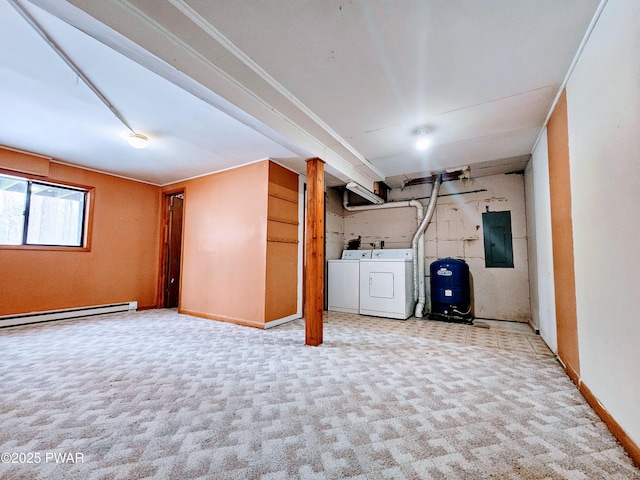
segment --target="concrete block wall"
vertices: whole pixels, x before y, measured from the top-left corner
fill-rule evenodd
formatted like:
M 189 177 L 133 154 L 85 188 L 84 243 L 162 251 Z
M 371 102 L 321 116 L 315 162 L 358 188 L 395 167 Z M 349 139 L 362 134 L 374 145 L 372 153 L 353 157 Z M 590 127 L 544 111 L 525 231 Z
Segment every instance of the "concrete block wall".
M 340 259 L 342 251 L 346 246 L 344 231 L 344 210 L 342 206 L 342 194 L 335 189 L 327 187 L 325 201 L 325 256 L 326 260 L 335 259 Z
M 451 257 L 464 259 L 469 265 L 472 278 L 474 317 L 525 322 L 531 321 L 529 290 L 524 181 L 523 174 L 489 176 L 461 181 L 445 182 L 442 186 L 433 218 L 425 233 L 425 249 L 427 301 L 430 297 L 428 265 L 439 258 Z M 362 235 L 362 249 L 371 248 L 370 242 L 378 249 L 380 241 L 384 240 L 386 248 L 409 248 L 417 226 L 416 208 L 402 208 L 353 212 L 344 212 L 344 241 Z M 511 211 L 514 268 L 486 268 L 485 263 L 482 216 L 486 210 L 493 211 Z M 417 199 L 426 207 L 432 186 L 428 184 L 389 191 L 389 201 Z M 431 308 L 427 302 L 427 311 Z
M 373 211 L 344 212 L 344 233 L 346 241 L 361 236 L 361 249 L 380 248 L 380 242 L 384 240 L 384 248 L 409 248 L 414 234 L 417 228 L 416 209 L 412 207 L 404 208 L 385 209 Z

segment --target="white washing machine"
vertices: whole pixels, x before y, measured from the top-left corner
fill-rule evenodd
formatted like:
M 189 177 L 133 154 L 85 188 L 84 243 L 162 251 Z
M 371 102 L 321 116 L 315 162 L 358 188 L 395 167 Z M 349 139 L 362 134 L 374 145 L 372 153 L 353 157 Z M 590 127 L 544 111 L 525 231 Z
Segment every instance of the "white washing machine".
M 372 254 L 372 250 L 343 250 L 341 259 L 337 260 L 328 260 L 328 301 L 327 310 L 332 311 L 350 313 L 359 313 L 360 277 L 360 273 L 359 264 L 361 259 L 370 259 Z
M 360 261 L 360 306 L 359 313 L 365 315 L 378 316 L 405 320 L 411 316 L 415 307 L 413 273 L 413 249 L 381 249 L 383 250 L 373 250 L 371 259 L 364 259 Z

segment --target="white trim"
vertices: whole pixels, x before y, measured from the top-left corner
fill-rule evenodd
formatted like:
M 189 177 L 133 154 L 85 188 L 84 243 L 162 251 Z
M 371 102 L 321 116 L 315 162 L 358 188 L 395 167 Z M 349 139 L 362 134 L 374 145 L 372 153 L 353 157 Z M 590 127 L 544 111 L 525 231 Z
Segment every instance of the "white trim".
M 186 178 L 181 180 L 173 181 L 159 186 L 164 187 L 173 185 L 178 183 L 185 182 L 196 179 L 228 171 L 243 167 L 254 164 L 266 161 L 273 161 L 268 157 L 252 161 L 234 166 L 228 167 L 222 169 L 209 172 Z
M 56 320 L 61 320 L 112 313 L 137 310 L 138 304 L 136 300 L 131 302 L 93 306 L 80 307 L 61 310 L 55 310 L 0 316 L 0 327 L 5 327 L 23 325 L 45 322 Z
M 182 179 L 163 184 L 158 184 L 142 180 L 132 178 L 112 173 L 77 165 L 59 160 L 51 159 L 51 162 L 71 167 L 119 178 L 162 188 L 176 184 L 216 174 L 269 160 L 297 174 L 300 173 L 275 161 L 268 157 L 259 159 L 241 164 L 224 168 L 219 170 L 214 170 L 210 172 L 201 174 L 195 176 Z
M 35 153 L 15 148 L 4 145 L 0 145 L 0 148 L 32 156 L 37 157 L 51 161 L 53 161 L 51 157 Z
M 271 328 L 290 322 L 299 318 L 301 318 L 298 314 L 294 314 L 280 319 L 271 321 L 264 324 L 264 329 L 268 329 Z
M 74 164 L 55 159 L 51 159 L 51 163 L 55 163 L 75 168 L 93 172 L 118 178 L 126 180 L 158 187 L 161 187 L 162 185 L 139 179 L 132 178 L 117 174 L 100 170 Z M 50 176 L 46 178 L 51 178 Z
M 533 154 L 545 130 L 557 104 L 574 70 L 585 47 L 603 11 L 608 1 L 609 0 L 601 0 L 581 42 L 571 63 L 563 81 L 556 95 L 541 129 L 530 153 Z

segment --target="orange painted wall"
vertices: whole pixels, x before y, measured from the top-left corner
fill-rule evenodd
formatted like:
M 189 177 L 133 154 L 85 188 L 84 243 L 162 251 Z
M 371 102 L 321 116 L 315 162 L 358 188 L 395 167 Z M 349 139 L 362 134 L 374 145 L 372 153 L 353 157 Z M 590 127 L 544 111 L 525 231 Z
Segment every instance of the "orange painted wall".
M 161 194 L 159 187 L 55 163 L 51 163 L 47 180 L 79 184 L 95 188 L 91 252 L 71 252 L 44 250 L 25 250 L 0 248 L 0 315 L 22 313 L 133 301 L 138 301 L 139 307 L 154 307 L 156 302 L 159 246 L 158 230 Z
M 7 169 L 13 171 L 36 175 L 44 177 L 48 175 L 51 162 L 51 158 L 33 155 L 24 152 L 6 148 L 7 147 L 0 147 L 0 168 Z
M 562 95 L 548 123 L 548 145 L 553 261 L 554 266 L 558 355 L 566 367 L 570 376 L 576 381 L 580 374 L 578 342 L 576 303 L 571 192 L 566 91 Z
M 193 315 L 259 327 L 264 326 L 265 310 L 265 270 L 269 160 L 167 186 L 162 191 L 170 191 L 183 188 L 185 194 L 181 278 L 180 311 Z

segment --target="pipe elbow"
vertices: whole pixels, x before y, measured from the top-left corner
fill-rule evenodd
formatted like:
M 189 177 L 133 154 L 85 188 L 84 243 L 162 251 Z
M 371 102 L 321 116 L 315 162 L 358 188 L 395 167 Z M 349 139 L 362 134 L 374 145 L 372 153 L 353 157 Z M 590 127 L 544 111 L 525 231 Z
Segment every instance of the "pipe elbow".
M 419 221 L 423 218 L 424 214 L 424 207 L 420 201 L 413 199 L 408 202 L 409 206 L 416 208 L 416 215 Z

